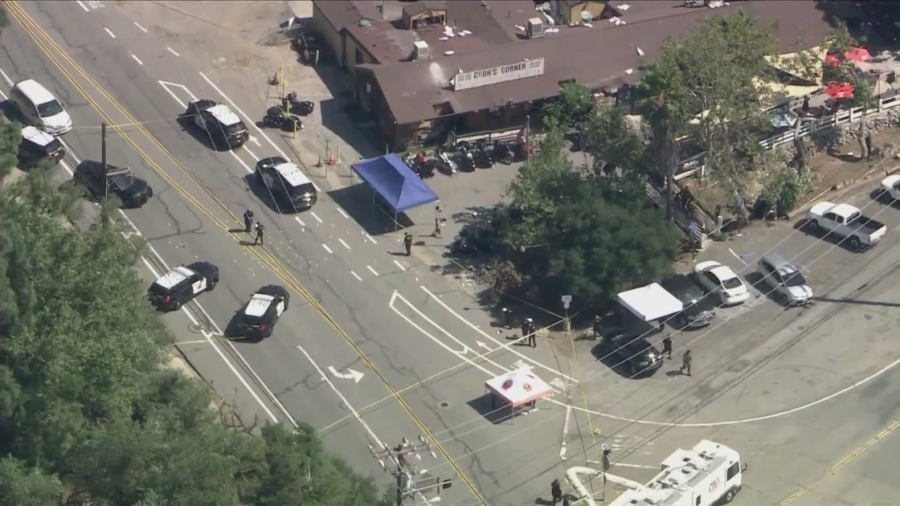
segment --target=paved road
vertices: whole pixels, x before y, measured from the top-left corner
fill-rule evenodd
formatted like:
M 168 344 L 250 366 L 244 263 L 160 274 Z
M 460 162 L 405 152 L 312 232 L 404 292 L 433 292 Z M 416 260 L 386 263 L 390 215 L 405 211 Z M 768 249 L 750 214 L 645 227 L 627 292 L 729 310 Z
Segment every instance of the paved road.
M 676 336 L 676 352 L 689 344 L 695 351 L 695 377 L 660 375 L 644 381 L 624 380 L 591 357 L 591 342 L 555 343 L 535 349 L 511 348 L 476 304 L 415 259 L 392 255 L 399 250 L 395 235 L 384 233 L 361 196 L 336 200 L 323 192 L 314 211 L 297 214 L 267 207 L 268 198 L 247 178 L 257 158 L 290 151 L 286 144 L 250 127 L 256 141 L 232 153 L 213 153 L 174 120 L 193 96 L 221 100 L 246 113 L 248 126 L 263 107 L 262 100 L 219 78 L 188 45 L 169 52 L 170 42 L 145 31 L 109 8 L 83 10 L 78 3 L 37 2 L 23 8 L 59 47 L 37 36 L 59 63 L 59 68 L 17 23 L 4 32 L 2 60 L 10 82 L 28 76 L 39 80 L 60 96 L 79 127 L 64 139 L 78 159 L 99 159 L 99 109 L 110 123 L 122 125 L 123 135 L 110 135 L 109 162 L 134 167 L 158 192 L 146 207 L 126 215 L 152 246 L 145 275 L 202 257 L 223 267 L 223 283 L 183 312 L 166 316 L 187 357 L 226 399 L 230 392 L 244 413 L 286 422 L 290 416 L 324 429 L 327 444 L 361 470 L 386 479 L 365 448 L 376 439 L 390 444 L 428 428 L 445 453 L 422 461 L 435 475 L 453 474 L 449 455 L 490 504 L 522 505 L 547 494 L 547 485 L 564 465 L 583 462 L 582 443 L 593 444 L 592 428 L 603 430 L 597 441 L 613 444 L 619 474 L 644 479 L 675 446 L 688 447 L 704 436 L 736 447 L 752 466 L 740 503 L 776 503 L 825 474 L 827 470 L 900 416 L 894 384 L 881 375 L 833 398 L 792 413 L 780 414 L 853 386 L 898 359 L 891 306 L 823 301 L 811 309 L 784 311 L 761 295 L 743 307 L 720 310 L 717 328 Z M 817 294 L 835 300 L 845 297 L 879 303 L 896 302 L 896 229 L 875 250 L 862 254 L 847 252 L 779 226 L 715 247 L 702 255 L 738 267 L 787 237 L 777 248 L 806 268 Z M 556 384 L 564 401 L 569 387 L 574 406 L 616 416 L 567 416 L 565 407 L 551 403 L 527 417 L 492 424 L 483 417 L 483 379 L 525 363 Z M 272 282 L 289 285 L 296 294 L 274 337 L 260 343 L 229 341 L 218 336 L 255 287 Z M 241 245 L 248 237 L 227 232 L 248 206 L 267 224 L 266 249 Z M 475 505 L 476 499 L 459 480 L 443 502 Z M 328 366 L 366 373 L 359 383 L 329 374 Z M 878 219 L 900 225 L 898 210 L 886 209 Z M 405 406 L 389 398 L 384 382 L 401 391 Z M 856 192 L 851 201 L 863 206 L 866 192 Z M 568 378 L 583 378 L 585 394 Z M 506 346 L 485 359 L 477 355 Z
M 515 441 L 467 457 L 508 434 L 511 422 L 493 425 L 479 414 L 483 404 L 468 404 L 484 395 L 483 380 L 526 362 L 550 376 L 556 368 L 544 350 L 514 350 L 491 329 L 488 318 L 467 310 L 475 304 L 415 260 L 393 255 L 399 248 L 390 235 L 370 237 L 353 216 L 365 216 L 366 208 L 339 207 L 324 193 L 314 211 L 298 214 L 271 209 L 248 177 L 256 158 L 286 151 L 286 146 L 254 130 L 257 141 L 233 153 L 214 153 L 178 125 L 176 116 L 194 95 L 230 102 L 233 92 L 180 61 L 179 56 L 160 53 L 158 42 L 108 9 L 87 13 L 76 3 L 23 3 L 24 10 L 42 30 L 29 27 L 51 55 L 40 50 L 17 22 L 3 34 L 4 88 L 24 77 L 36 78 L 59 95 L 79 127 L 64 139 L 75 157 L 68 165 L 99 157 L 99 122 L 123 125 L 121 136 L 111 132 L 107 158 L 113 164 L 131 166 L 156 189 L 156 197 L 144 208 L 126 214 L 153 248 L 146 258 L 156 274 L 169 266 L 204 258 L 222 267 L 223 282 L 186 310 L 205 331 L 202 338 L 184 335 L 182 313 L 171 315 L 170 324 L 189 358 L 226 398 L 233 389 L 237 404 L 252 415 L 284 421 L 294 417 L 320 428 L 391 394 L 385 383 L 404 391 L 402 404 L 392 400 L 364 410 L 364 426 L 352 419 L 329 429 L 325 441 L 362 471 L 386 478 L 365 447 L 378 441 L 393 444 L 404 436 L 413 438 L 427 427 L 440 447 L 437 461 L 426 458 L 421 465 L 445 476 L 455 472 L 447 457 L 460 460 L 459 468 L 486 497 L 508 484 L 509 460 L 537 463 L 536 455 L 558 451 L 558 444 L 529 448 Z M 288 285 L 297 292 L 274 337 L 258 344 L 220 339 L 234 313 L 257 286 L 274 282 Z M 250 206 L 267 226 L 267 246 L 252 248 L 240 243 L 249 238 L 227 231 L 238 225 L 235 217 Z M 490 500 L 491 504 L 519 504 L 545 487 L 532 482 L 508 498 Z M 457 504 L 474 499 L 467 486 L 459 480 L 445 500 Z M 366 375 L 358 384 L 328 373 L 329 365 L 339 372 L 352 368 Z M 546 413 L 540 412 L 513 422 L 521 429 Z M 242 111 L 262 110 L 254 102 L 233 104 Z M 540 427 L 536 433 L 555 438 L 559 430 Z M 484 360 L 478 354 L 503 347 Z M 232 369 L 240 371 L 242 380 L 231 377 Z M 521 465 L 515 472 L 533 470 Z

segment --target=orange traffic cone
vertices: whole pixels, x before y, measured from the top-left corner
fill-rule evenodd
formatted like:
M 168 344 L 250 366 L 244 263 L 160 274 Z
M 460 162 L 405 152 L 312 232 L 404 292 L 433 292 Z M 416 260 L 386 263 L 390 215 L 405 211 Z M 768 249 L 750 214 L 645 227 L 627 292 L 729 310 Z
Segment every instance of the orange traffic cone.
M 328 162 L 330 166 L 334 166 L 335 164 L 335 160 L 334 155 L 333 153 L 329 155 L 329 162 Z
M 314 167 L 321 168 L 323 167 L 321 154 L 319 155 L 317 163 Z

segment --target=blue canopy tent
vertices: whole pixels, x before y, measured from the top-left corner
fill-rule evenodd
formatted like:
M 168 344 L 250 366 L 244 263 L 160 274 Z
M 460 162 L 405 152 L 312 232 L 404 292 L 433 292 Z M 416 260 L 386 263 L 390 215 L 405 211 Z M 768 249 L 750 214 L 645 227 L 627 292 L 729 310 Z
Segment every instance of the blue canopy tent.
M 426 204 L 437 201 L 438 197 L 422 179 L 416 174 L 393 152 L 376 158 L 361 161 L 352 165 L 352 169 L 379 195 L 387 206 L 393 211 L 395 224 L 398 213 Z

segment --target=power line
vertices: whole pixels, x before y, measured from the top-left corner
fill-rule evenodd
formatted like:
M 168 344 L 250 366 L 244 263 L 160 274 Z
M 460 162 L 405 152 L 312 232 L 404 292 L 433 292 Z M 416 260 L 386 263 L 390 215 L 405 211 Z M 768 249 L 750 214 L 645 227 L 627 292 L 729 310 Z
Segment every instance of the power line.
M 430 475 L 427 469 L 419 469 L 418 462 L 410 462 L 407 457 L 412 456 L 421 463 L 421 452 L 428 452 L 433 458 L 437 458 L 428 440 L 419 434 L 418 443 L 414 444 L 404 437 L 396 447 L 389 447 L 386 443 L 382 449 L 377 450 L 370 444 L 368 448 L 373 457 L 377 460 L 383 469 L 388 470 L 387 465 L 388 459 L 394 464 L 394 468 L 391 472 L 396 477 L 396 506 L 403 506 L 405 499 L 414 497 L 418 495 L 424 498 L 424 492 L 435 492 L 439 495 L 442 490 L 451 488 L 453 479 Z M 431 502 L 425 498 L 426 504 Z

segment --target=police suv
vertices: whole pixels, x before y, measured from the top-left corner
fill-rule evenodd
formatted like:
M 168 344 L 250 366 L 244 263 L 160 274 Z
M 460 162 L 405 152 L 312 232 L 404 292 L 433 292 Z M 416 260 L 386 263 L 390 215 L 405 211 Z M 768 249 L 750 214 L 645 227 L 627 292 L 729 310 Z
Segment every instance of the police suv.
M 290 296 L 288 291 L 284 287 L 276 285 L 268 285 L 260 288 L 252 297 L 242 310 L 237 325 L 238 330 L 243 336 L 264 338 L 271 336 L 275 325 L 280 317 L 288 308 Z
M 274 156 L 260 160 L 256 166 L 256 171 L 261 181 L 275 197 L 280 197 L 289 202 L 296 209 L 310 209 L 317 201 L 317 192 L 315 187 L 305 174 L 294 164 L 281 157 Z
M 65 150 L 60 140 L 51 135 L 32 126 L 24 126 L 21 131 L 22 133 L 22 140 L 19 146 L 18 153 L 18 159 L 21 167 L 31 167 L 42 161 L 47 160 L 55 164 L 62 160 L 65 155 Z
M 233 112 L 227 106 L 208 99 L 202 99 L 189 103 L 184 116 L 190 118 L 194 124 L 208 134 L 215 149 L 223 149 L 241 147 L 249 138 L 249 132 L 243 121 Z
M 155 281 L 148 290 L 148 299 L 160 310 L 166 311 L 179 309 L 182 305 L 190 301 L 200 294 L 206 291 L 212 291 L 215 287 L 219 280 L 219 271 L 216 266 L 208 262 L 197 262 L 189 265 L 176 267 Z

